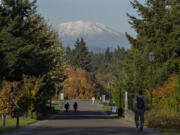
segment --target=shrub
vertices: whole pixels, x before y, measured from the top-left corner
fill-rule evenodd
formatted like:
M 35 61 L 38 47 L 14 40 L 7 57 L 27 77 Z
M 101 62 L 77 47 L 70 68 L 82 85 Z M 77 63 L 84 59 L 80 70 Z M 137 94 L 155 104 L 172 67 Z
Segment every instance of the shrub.
M 35 112 L 38 110 L 35 108 L 39 108 L 39 106 L 36 107 L 37 101 L 37 97 L 39 89 L 39 78 L 28 76 L 23 75 L 23 80 L 18 82 L 12 82 L 8 81 L 4 78 L 2 81 L 0 89 L 0 114 L 4 113 L 9 114 L 12 116 L 15 116 L 16 114 L 17 109 L 14 103 L 15 102 L 20 107 L 21 115 L 26 115 L 27 118 L 29 112 L 30 112 L 32 117 L 33 117 L 33 112 Z
M 153 109 L 151 112 L 147 113 L 146 118 L 147 122 L 147 126 L 151 128 L 171 128 L 180 129 L 180 118 L 179 105 L 180 105 L 179 100 L 180 93 L 179 92 L 180 88 L 178 82 L 179 84 L 179 79 L 177 75 L 173 75 L 161 86 L 157 87 L 154 89 L 153 90 Z M 148 90 L 148 95 L 150 98 L 150 93 Z
M 124 108 L 124 90 L 120 87 L 122 86 L 118 85 L 114 87 L 112 95 L 113 99 L 114 100 L 117 107 L 120 108 L 120 104 L 121 102 L 121 107 Z M 121 95 L 121 100 L 120 98 Z
M 160 109 L 160 108 L 163 109 L 172 110 L 177 111 L 178 109 L 178 102 L 177 98 L 174 97 L 178 96 L 176 92 L 175 91 L 175 87 L 177 76 L 178 75 L 173 75 L 161 86 L 159 86 L 154 89 L 153 89 L 152 93 L 153 91 L 153 100 L 152 98 L 153 104 L 153 108 Z M 147 93 L 150 98 L 150 92 L 148 91 Z
M 20 87 L 20 83 L 18 82 L 11 82 L 4 79 L 6 78 L 4 78 L 1 84 L 0 95 L 0 114 L 6 113 L 7 114 L 11 114 L 11 116 L 14 116 L 16 112 L 16 107 L 13 102 L 17 103 L 18 105 L 19 100 L 23 97 L 24 93 L 22 89 Z
M 180 113 L 178 113 L 174 111 L 164 110 L 157 110 L 155 111 L 156 110 L 152 111 L 146 114 L 145 119 L 146 117 L 147 127 L 151 128 L 155 128 L 170 129 L 180 129 Z

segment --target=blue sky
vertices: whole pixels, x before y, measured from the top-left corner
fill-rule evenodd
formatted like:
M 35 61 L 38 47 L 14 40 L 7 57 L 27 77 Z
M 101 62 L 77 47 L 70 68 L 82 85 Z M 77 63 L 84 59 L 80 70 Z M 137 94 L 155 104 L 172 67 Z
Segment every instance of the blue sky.
M 56 26 L 58 24 L 71 21 L 76 21 L 80 20 L 84 21 L 99 22 L 115 30 L 123 33 L 127 32 L 134 36 L 135 36 L 135 32 L 134 31 L 128 23 L 128 18 L 126 15 L 127 12 L 133 15 L 136 15 L 136 10 L 133 9 L 130 5 L 130 4 L 129 0 L 38 0 L 37 5 L 38 5 L 38 9 L 37 9 L 40 14 L 45 17 L 49 24 L 52 24 L 52 26 Z M 139 0 L 142 1 L 144 0 Z

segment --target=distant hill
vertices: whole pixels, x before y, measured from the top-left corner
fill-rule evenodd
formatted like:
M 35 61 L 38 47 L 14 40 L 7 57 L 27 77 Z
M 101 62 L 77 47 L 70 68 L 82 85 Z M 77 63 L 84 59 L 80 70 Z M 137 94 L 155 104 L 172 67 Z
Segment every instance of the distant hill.
M 88 22 L 82 21 L 77 21 L 75 22 L 70 22 L 64 23 L 57 25 L 56 30 L 58 32 L 60 40 L 61 40 L 64 46 L 70 46 L 72 49 L 74 46 L 75 42 L 77 38 L 79 38 L 83 37 L 89 50 L 97 52 L 104 52 L 107 47 L 108 47 L 112 50 L 116 48 L 119 44 L 120 47 L 124 47 L 126 49 L 130 48 L 130 45 L 127 39 L 124 34 L 120 33 L 109 28 L 103 24 L 99 23 Z

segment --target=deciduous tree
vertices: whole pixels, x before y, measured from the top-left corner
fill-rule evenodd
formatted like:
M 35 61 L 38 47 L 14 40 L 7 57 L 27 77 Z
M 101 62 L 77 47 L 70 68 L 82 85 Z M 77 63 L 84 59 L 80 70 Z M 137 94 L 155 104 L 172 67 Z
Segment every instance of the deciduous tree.
M 65 95 L 67 98 L 72 99 L 80 98 L 81 99 L 89 99 L 93 96 L 94 96 L 98 97 L 100 93 L 99 94 L 100 90 L 96 81 L 87 71 L 80 68 L 75 68 L 75 69 L 72 67 L 68 67 L 66 73 L 67 71 L 67 78 L 64 82 L 63 90 L 62 91 Z

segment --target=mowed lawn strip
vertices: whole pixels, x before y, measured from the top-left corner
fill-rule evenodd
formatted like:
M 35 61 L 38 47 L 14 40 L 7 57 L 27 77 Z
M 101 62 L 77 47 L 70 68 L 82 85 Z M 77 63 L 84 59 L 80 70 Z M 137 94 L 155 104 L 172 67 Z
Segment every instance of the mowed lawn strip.
M 7 118 L 6 121 L 6 127 L 4 128 L 2 128 L 2 118 L 0 118 L 0 134 L 3 133 L 15 130 L 16 128 L 16 118 Z M 20 127 L 26 126 L 36 122 L 38 120 L 29 118 L 21 117 L 20 118 L 20 122 L 19 120 L 20 124 Z
M 174 130 L 170 131 L 166 130 L 168 131 L 161 131 L 161 133 L 163 133 L 165 135 L 180 135 L 180 130 Z

